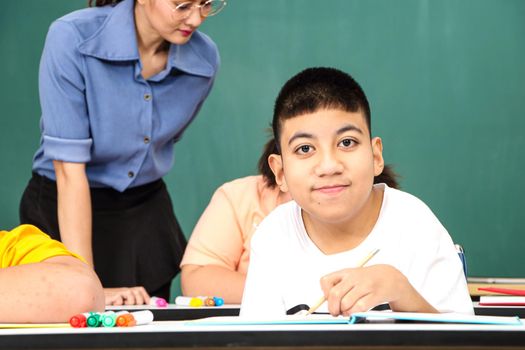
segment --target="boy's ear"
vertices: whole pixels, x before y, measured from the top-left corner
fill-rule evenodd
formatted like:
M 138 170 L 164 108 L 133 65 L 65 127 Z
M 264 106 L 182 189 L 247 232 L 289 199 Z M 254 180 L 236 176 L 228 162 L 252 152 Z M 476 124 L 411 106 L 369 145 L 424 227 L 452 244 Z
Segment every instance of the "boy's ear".
M 288 190 L 286 183 L 286 181 L 284 175 L 282 159 L 282 156 L 277 154 L 271 154 L 268 158 L 268 163 L 275 177 L 275 180 L 278 186 L 282 192 L 287 192 Z
M 384 160 L 382 154 L 383 148 L 382 141 L 380 137 L 374 137 L 371 142 L 372 143 L 372 147 L 374 163 L 374 176 L 378 176 L 379 175 L 383 172 L 384 166 Z

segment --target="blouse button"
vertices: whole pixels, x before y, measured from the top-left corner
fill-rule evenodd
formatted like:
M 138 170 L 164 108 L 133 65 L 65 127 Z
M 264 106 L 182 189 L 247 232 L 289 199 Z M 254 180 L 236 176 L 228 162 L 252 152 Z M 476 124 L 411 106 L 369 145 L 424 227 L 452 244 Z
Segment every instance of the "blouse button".
M 128 173 L 128 177 L 130 178 L 134 177 L 134 172 L 133 171 L 129 171 Z
M 148 93 L 144 94 L 144 100 L 146 101 L 150 101 L 152 97 L 152 95 Z
M 148 144 L 150 142 L 150 138 L 148 137 L 144 137 L 143 141 L 144 141 L 145 144 Z

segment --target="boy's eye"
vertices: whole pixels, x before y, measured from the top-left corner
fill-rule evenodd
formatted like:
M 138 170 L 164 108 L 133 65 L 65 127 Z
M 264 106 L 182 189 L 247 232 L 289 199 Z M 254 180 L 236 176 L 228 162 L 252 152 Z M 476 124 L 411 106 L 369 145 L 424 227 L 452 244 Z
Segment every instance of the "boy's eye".
M 349 148 L 353 146 L 355 143 L 355 141 L 351 139 L 347 138 L 348 139 L 344 139 L 339 143 L 340 145 L 341 146 L 345 148 Z
M 312 151 L 312 147 L 308 145 L 302 145 L 298 147 L 295 152 L 299 154 L 306 154 Z

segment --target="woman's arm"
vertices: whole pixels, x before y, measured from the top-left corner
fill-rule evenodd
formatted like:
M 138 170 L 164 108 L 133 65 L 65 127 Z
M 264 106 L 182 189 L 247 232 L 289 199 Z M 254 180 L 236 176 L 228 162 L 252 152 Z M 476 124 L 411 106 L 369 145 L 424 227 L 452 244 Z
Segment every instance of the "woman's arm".
M 67 322 L 70 317 L 78 313 L 104 310 L 104 296 L 102 288 L 97 276 L 89 266 L 72 256 L 57 256 L 44 260 L 43 262 L 27 264 L 0 269 L 0 322 L 34 323 L 43 322 Z
M 85 164 L 81 163 L 71 163 L 59 161 L 53 161 L 56 174 L 58 205 L 57 211 L 61 240 L 69 250 L 81 256 L 93 267 L 92 236 L 92 215 L 89 185 L 85 169 Z
M 92 246 L 92 216 L 91 201 L 89 185 L 85 169 L 85 164 L 79 163 L 71 163 L 59 161 L 53 161 L 57 180 L 58 206 L 58 217 L 61 239 L 65 246 L 71 251 L 83 257 L 92 267 L 94 266 Z M 104 289 L 106 305 L 139 305 L 149 303 L 149 295 L 142 286 L 137 286 L 133 287 L 109 288 Z

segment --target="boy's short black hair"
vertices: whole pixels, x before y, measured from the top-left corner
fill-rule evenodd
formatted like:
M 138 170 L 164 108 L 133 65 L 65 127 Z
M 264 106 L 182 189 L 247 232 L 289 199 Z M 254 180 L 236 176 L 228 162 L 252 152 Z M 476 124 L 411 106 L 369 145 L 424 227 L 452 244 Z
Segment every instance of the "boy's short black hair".
M 371 138 L 371 113 L 368 100 L 361 86 L 348 74 L 335 68 L 321 67 L 314 67 L 305 69 L 288 80 L 280 91 L 275 103 L 272 124 L 274 145 L 267 144 L 263 156 L 266 160 L 269 152 L 280 154 L 280 138 L 283 121 L 301 115 L 313 113 L 321 109 L 338 109 L 349 112 L 362 112 Z M 397 179 L 397 175 L 389 165 L 385 165 L 382 173 L 374 178 L 374 183 L 384 183 L 393 188 L 400 188 Z M 264 168 L 263 157 L 259 162 L 259 169 L 265 178 L 269 178 L 268 167 Z M 276 185 L 273 177 L 268 183 L 272 186 Z
M 306 69 L 289 79 L 282 88 L 275 102 L 272 126 L 274 137 L 278 148 L 281 129 L 282 121 L 300 115 L 313 113 L 321 109 L 338 109 L 349 112 L 356 112 L 361 111 L 364 115 L 371 137 L 371 117 L 369 104 L 365 94 L 361 87 L 350 75 L 335 68 L 319 67 L 315 67 Z

